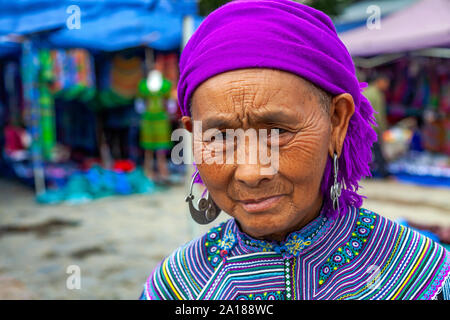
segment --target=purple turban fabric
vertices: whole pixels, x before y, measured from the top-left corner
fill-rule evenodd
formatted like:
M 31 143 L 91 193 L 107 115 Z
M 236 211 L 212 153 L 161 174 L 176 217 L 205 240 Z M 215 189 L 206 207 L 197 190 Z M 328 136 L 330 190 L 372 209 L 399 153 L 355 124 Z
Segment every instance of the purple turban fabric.
M 277 69 L 293 73 L 311 82 L 333 95 L 348 93 L 352 95 L 355 103 L 355 112 L 350 121 L 347 134 L 339 161 L 339 169 L 338 180 L 344 184 L 340 201 L 341 214 L 346 214 L 348 205 L 361 206 L 363 197 L 357 194 L 360 179 L 370 175 L 371 147 L 376 138 L 376 134 L 372 127 L 375 122 L 373 115 L 373 109 L 368 101 L 362 94 L 362 89 L 368 84 L 359 82 L 356 77 L 354 64 L 347 49 L 338 37 L 334 26 L 330 18 L 322 12 L 305 5 L 289 0 L 234 0 L 209 14 L 192 36 L 183 51 L 180 60 L 180 77 L 178 87 L 178 103 L 183 115 L 189 115 L 189 105 L 194 91 L 202 82 L 220 73 L 243 68 L 266 68 Z M 324 207 L 329 214 L 334 215 L 330 194 L 330 189 L 333 182 L 332 162 L 329 156 L 322 180 L 321 189 L 325 200 Z

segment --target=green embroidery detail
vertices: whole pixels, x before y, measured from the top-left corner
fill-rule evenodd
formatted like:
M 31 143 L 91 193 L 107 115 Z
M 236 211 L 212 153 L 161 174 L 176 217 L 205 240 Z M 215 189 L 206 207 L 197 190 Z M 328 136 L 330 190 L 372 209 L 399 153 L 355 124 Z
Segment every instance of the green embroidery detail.
M 355 226 L 348 241 L 345 245 L 337 249 L 320 268 L 319 277 L 319 286 L 322 286 L 331 275 L 341 267 L 349 263 L 359 255 L 364 247 L 367 240 L 376 223 L 377 215 L 370 211 L 365 209 L 360 209 L 359 212 L 357 221 Z
M 205 245 L 207 253 L 207 259 L 215 269 L 224 258 L 224 257 L 228 255 L 229 251 L 233 248 L 236 242 L 236 238 L 231 229 L 228 229 L 226 233 L 222 232 L 222 228 L 225 222 L 207 232 Z

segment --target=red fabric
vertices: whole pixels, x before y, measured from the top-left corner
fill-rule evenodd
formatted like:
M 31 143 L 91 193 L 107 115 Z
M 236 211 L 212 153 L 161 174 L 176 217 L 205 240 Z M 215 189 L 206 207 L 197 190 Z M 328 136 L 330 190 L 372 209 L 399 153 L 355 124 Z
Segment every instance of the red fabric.
M 114 162 L 113 168 L 114 170 L 124 172 L 129 172 L 134 170 L 135 169 L 135 165 L 133 161 L 129 160 L 118 160 Z
M 10 153 L 21 150 L 24 150 L 25 148 L 22 141 L 22 137 L 25 133 L 25 130 L 19 127 L 9 125 L 4 128 L 5 142 L 5 152 Z

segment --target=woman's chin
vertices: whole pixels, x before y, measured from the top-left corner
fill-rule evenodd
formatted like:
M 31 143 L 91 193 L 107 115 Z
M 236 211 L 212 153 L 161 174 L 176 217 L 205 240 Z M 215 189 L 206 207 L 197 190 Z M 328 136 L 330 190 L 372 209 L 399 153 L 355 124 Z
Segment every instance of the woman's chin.
M 252 237 L 260 239 L 270 239 L 272 235 L 282 233 L 289 228 L 291 221 L 285 221 L 285 218 L 276 216 L 282 211 L 278 211 L 278 213 L 272 213 L 246 214 L 235 216 L 235 218 L 239 223 L 241 230 Z

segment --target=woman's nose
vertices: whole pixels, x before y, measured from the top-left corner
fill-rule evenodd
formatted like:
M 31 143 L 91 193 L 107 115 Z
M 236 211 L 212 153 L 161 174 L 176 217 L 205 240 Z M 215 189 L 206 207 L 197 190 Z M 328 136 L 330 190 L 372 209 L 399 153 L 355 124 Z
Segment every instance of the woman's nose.
M 238 164 L 235 173 L 235 179 L 240 182 L 243 183 L 249 187 L 256 188 L 254 187 L 259 187 L 263 180 L 271 181 L 273 177 L 273 175 L 262 174 L 261 171 L 262 166 L 258 164 Z

